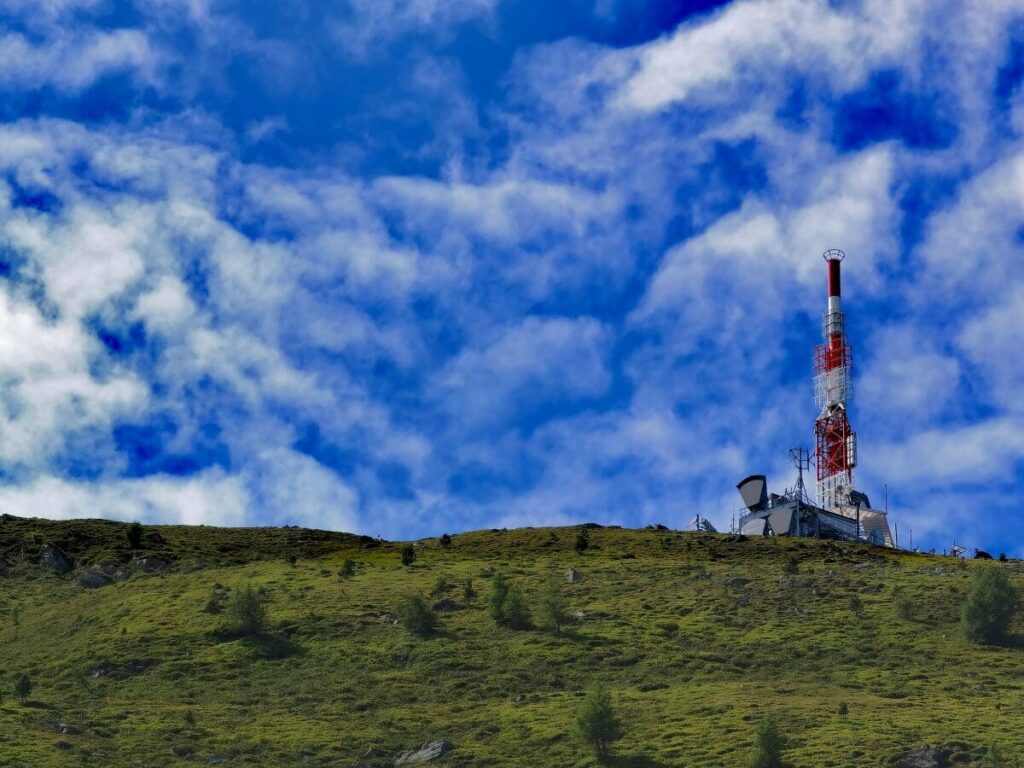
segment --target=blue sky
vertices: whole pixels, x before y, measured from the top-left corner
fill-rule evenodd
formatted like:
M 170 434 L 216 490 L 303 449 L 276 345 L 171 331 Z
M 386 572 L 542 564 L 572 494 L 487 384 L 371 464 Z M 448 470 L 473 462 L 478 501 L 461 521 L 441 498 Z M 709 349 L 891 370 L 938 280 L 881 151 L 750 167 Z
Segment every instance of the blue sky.
M 683 526 L 696 510 L 725 527 L 739 503 L 734 484 L 749 472 L 766 471 L 776 488 L 792 483 L 786 449 L 811 443 L 814 408 L 809 366 L 824 307 L 824 249 L 846 249 L 844 293 L 856 363 L 857 483 L 880 505 L 884 486 L 903 541 L 944 550 L 953 541 L 1024 556 L 1017 492 L 1024 477 L 1023 365 L 1017 339 L 1024 324 L 1024 2 L 762 0 L 682 3 L 657 0 L 358 0 L 282 3 L 199 0 L 0 0 L 0 508 L 13 514 L 215 524 L 298 524 L 406 538 L 484 527 L 600 522 Z

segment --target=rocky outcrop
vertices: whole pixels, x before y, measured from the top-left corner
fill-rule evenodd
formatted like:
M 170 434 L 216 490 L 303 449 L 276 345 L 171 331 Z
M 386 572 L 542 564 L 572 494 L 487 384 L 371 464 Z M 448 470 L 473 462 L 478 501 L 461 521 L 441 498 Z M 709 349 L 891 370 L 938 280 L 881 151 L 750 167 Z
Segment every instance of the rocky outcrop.
M 59 575 L 63 575 L 71 571 L 74 567 L 74 562 L 65 552 L 55 545 L 48 543 L 43 546 L 40 559 L 40 564 L 50 568 Z
M 897 759 L 894 763 L 895 768 L 946 768 L 949 764 L 945 752 L 937 747 L 926 746 L 912 749 Z
M 415 749 L 401 754 L 395 759 L 395 767 L 401 766 L 412 765 L 424 763 L 434 760 L 442 756 L 451 749 L 451 744 L 445 740 L 439 740 L 426 743 Z
M 88 589 L 94 589 L 104 587 L 113 583 L 113 579 L 102 571 L 94 568 L 83 571 L 79 576 L 78 581 L 79 586 Z
M 432 606 L 432 610 L 436 612 L 451 612 L 461 610 L 464 606 L 461 605 L 453 600 L 448 598 L 445 598 L 436 602 Z
M 141 571 L 148 574 L 157 574 L 166 572 L 170 567 L 170 562 L 158 557 L 143 557 L 134 561 L 134 565 Z

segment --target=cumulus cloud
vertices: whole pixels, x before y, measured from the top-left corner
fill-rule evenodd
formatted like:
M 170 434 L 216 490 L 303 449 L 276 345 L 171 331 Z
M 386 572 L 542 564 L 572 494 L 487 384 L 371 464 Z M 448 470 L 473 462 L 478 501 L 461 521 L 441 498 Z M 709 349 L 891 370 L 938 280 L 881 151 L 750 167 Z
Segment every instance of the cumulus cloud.
M 528 317 L 519 324 L 502 332 L 500 336 L 482 348 L 467 348 L 438 373 L 436 385 L 454 419 L 466 425 L 503 424 L 526 402 L 542 403 L 561 400 L 571 401 L 598 397 L 609 387 L 610 375 L 605 364 L 610 339 L 608 331 L 592 318 L 569 319 Z
M 144 83 L 153 83 L 160 65 L 160 55 L 152 49 L 146 35 L 134 30 L 119 30 L 115 32 L 95 32 L 80 34 L 58 34 L 36 44 L 20 33 L 10 33 L 0 36 L 0 88 L 12 89 L 37 88 L 49 85 L 65 91 L 79 92 L 107 74 L 128 72 Z
M 152 477 L 104 482 L 73 481 L 51 476 L 40 477 L 23 485 L 0 487 L 0 505 L 21 515 L 55 519 L 100 518 L 169 524 L 239 526 L 252 521 L 248 516 L 251 508 L 247 492 L 238 479 L 215 470 L 192 477 Z
M 400 36 L 411 33 L 430 33 L 445 35 L 457 25 L 472 21 L 489 19 L 497 6 L 499 0 L 348 0 L 348 16 L 335 21 L 333 28 L 336 39 L 351 53 L 360 56 L 379 55 L 378 46 L 385 46 Z

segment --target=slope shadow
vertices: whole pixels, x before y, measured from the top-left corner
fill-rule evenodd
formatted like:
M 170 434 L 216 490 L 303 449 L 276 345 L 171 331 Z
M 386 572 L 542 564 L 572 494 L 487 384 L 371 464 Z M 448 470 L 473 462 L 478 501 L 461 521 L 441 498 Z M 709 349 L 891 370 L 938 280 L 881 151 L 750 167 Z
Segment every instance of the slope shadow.
M 305 654 L 306 649 L 285 636 L 274 634 L 260 634 L 252 636 L 243 639 L 243 644 L 252 649 L 262 658 L 268 660 L 277 660 Z
M 635 754 L 631 755 L 614 755 L 606 757 L 600 764 L 613 768 L 668 768 L 668 764 L 660 762 L 646 755 L 640 754 Z

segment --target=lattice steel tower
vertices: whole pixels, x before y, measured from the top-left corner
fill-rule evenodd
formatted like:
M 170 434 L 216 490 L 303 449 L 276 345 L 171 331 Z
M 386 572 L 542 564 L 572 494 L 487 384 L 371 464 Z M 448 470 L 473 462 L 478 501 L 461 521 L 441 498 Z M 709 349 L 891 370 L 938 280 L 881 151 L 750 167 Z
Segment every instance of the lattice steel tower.
M 824 342 L 815 348 L 814 363 L 816 401 L 820 411 L 815 424 L 818 504 L 827 509 L 838 509 L 849 504 L 849 492 L 852 488 L 852 471 L 856 464 L 856 437 L 848 420 L 848 406 L 852 399 L 852 354 L 844 332 L 844 318 L 841 306 L 841 262 L 846 256 L 840 249 L 830 249 L 823 254 L 828 270 L 828 307 L 823 320 Z

